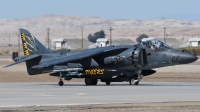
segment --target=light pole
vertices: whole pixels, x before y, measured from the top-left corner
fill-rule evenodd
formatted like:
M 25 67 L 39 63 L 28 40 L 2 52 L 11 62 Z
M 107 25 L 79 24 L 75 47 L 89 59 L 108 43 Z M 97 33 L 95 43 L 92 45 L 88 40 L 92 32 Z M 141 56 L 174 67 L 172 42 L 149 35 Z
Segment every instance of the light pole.
M 112 44 L 112 30 L 115 30 L 111 28 L 113 27 L 110 27 L 109 31 L 110 29 L 110 47 Z
M 166 43 L 166 38 L 165 35 L 166 37 L 165 32 L 166 28 L 164 26 L 164 43 Z
M 83 48 L 83 28 L 81 28 L 82 34 L 82 50 Z

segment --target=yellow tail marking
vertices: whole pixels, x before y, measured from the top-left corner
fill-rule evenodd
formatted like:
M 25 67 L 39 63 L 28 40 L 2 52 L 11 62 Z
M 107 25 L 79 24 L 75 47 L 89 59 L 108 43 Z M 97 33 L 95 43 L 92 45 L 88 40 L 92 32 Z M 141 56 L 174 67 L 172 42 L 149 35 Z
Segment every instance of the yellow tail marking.
M 23 47 L 27 49 L 28 49 L 27 46 L 27 44 L 25 43 L 23 43 Z
M 23 33 L 21 33 L 21 37 L 24 51 L 24 55 L 27 56 L 29 55 L 29 53 L 26 41 L 25 34 Z
M 25 36 L 23 32 L 21 35 L 22 40 L 25 41 Z

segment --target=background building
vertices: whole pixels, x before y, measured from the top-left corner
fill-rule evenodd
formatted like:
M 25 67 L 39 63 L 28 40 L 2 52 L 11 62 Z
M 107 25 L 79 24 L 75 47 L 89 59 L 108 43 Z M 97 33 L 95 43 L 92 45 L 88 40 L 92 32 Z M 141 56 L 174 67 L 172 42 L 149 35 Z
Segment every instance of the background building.
M 189 45 L 192 46 L 200 46 L 200 38 L 190 38 L 189 41 Z
M 98 38 L 96 43 L 97 47 L 102 47 L 109 46 L 109 39 L 107 38 L 100 38 L 99 39 Z
M 57 39 L 53 39 L 52 46 L 53 49 L 70 49 L 71 47 L 68 41 L 66 40 L 68 39 L 59 38 L 55 38 Z
M 109 46 L 109 39 L 107 38 L 100 38 L 98 39 L 97 39 L 96 43 L 94 43 L 88 46 L 90 47 L 87 48 L 92 49 L 90 48 L 102 47 Z

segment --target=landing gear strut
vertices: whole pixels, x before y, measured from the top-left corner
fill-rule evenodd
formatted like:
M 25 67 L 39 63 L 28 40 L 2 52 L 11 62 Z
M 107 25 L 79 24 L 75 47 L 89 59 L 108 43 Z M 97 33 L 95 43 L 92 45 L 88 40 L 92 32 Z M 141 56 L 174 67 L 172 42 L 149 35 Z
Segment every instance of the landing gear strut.
M 139 83 L 139 81 L 135 79 L 130 79 L 129 82 L 130 85 L 138 85 Z
M 129 84 L 132 85 L 138 85 L 139 83 L 142 79 L 142 77 L 141 70 L 138 70 L 137 72 L 136 70 L 137 78 L 133 78 L 129 80 Z
M 63 86 L 64 84 L 64 82 L 62 80 L 63 76 L 62 78 L 62 73 L 60 72 L 59 80 L 60 80 L 58 83 L 59 86 Z

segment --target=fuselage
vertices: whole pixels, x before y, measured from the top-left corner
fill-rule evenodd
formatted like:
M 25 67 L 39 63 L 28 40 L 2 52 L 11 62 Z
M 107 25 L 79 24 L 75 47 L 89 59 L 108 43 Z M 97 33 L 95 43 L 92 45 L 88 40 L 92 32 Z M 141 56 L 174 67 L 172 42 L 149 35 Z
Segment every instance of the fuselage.
M 42 54 L 42 56 L 39 64 L 41 64 L 50 60 L 55 60 L 59 58 L 67 58 L 74 55 L 75 56 L 79 56 L 80 60 L 73 60 L 69 63 L 81 63 L 83 66 L 83 70 L 78 72 L 84 73 L 86 70 L 91 69 L 104 69 L 108 70 L 127 71 L 134 71 L 139 69 L 142 70 L 148 70 L 161 67 L 177 65 L 178 64 L 183 64 L 190 63 L 196 60 L 197 58 L 196 56 L 190 53 L 179 50 L 175 50 L 171 48 L 169 49 L 164 48 L 161 50 L 156 51 L 146 47 L 139 45 L 125 45 L 127 46 L 103 47 L 91 49 L 88 49 L 80 51 L 74 51 L 62 52 L 46 54 Z M 110 53 L 102 53 L 95 55 L 91 57 L 97 64 L 98 62 L 98 66 L 89 66 L 85 63 L 88 63 L 87 59 L 85 59 L 81 58 L 82 55 L 90 53 L 95 51 L 99 51 L 119 49 L 123 49 L 121 51 L 117 51 L 117 50 Z M 54 68 L 53 66 L 47 68 L 42 70 L 45 72 L 53 72 Z M 60 66 L 67 66 L 68 63 L 64 63 L 57 65 Z

